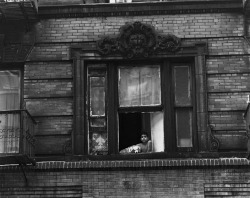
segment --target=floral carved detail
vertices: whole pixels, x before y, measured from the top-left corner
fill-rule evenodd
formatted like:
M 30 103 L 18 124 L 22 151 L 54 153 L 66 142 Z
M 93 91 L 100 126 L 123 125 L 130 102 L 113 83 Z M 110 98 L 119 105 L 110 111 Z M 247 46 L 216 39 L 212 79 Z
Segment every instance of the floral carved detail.
M 166 35 L 157 35 L 153 27 L 143 23 L 139 22 L 135 22 L 133 23 L 124 25 L 120 30 L 120 34 L 118 37 L 114 38 L 105 37 L 97 42 L 97 48 L 99 52 L 103 55 L 116 54 L 120 54 L 125 57 L 129 58 L 144 57 L 161 52 L 173 52 L 177 51 L 180 47 L 181 42 L 180 39 L 175 36 L 170 34 Z

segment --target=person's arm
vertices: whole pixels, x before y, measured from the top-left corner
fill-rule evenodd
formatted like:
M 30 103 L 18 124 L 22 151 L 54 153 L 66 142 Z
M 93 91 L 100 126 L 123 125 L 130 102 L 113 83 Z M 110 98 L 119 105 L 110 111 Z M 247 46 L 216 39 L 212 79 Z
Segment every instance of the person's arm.
M 150 139 L 147 144 L 148 144 L 147 148 L 148 146 L 147 152 L 152 152 L 152 141 Z

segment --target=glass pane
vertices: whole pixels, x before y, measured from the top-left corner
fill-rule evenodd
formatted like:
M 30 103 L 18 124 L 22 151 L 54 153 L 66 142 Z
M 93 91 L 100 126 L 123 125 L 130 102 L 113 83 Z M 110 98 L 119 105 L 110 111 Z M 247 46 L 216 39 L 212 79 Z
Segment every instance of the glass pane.
M 91 155 L 104 155 L 108 154 L 108 148 L 107 133 L 97 133 L 95 132 L 90 134 L 89 149 L 90 149 L 89 151 Z
M 90 122 L 91 127 L 102 127 L 106 126 L 106 122 L 105 118 L 93 118 L 95 119 L 92 118 Z
M 90 115 L 93 116 L 104 116 L 105 114 L 105 77 L 90 77 Z
M 20 71 L 16 70 L 11 70 L 7 71 L 0 71 L 0 110 L 8 110 L 19 109 L 20 107 Z
M 178 105 L 190 105 L 191 103 L 191 94 L 190 75 L 190 70 L 188 66 L 176 66 L 175 68 L 174 66 L 174 71 L 175 89 L 175 104 Z
M 164 150 L 164 139 L 163 116 L 163 112 L 154 112 L 146 113 L 137 112 L 133 113 L 119 113 L 119 150 L 121 154 L 138 153 L 163 152 Z M 146 141 L 142 139 L 142 135 L 146 135 L 148 139 Z
M 185 109 L 179 109 L 177 110 L 176 111 L 176 127 L 177 145 L 179 147 L 192 147 L 192 114 L 191 110 Z
M 18 114 L 0 114 L 0 153 L 19 153 L 19 149 L 20 133 L 20 115 Z
M 142 67 L 119 67 L 119 103 L 120 107 L 141 106 L 152 106 L 161 104 L 161 97 L 160 74 L 160 66 L 146 66 Z
M 158 67 L 150 68 L 144 67 L 146 68 L 141 68 L 140 73 L 140 81 L 141 101 L 141 105 L 155 105 L 160 104 L 161 93 L 160 78 L 160 68 Z

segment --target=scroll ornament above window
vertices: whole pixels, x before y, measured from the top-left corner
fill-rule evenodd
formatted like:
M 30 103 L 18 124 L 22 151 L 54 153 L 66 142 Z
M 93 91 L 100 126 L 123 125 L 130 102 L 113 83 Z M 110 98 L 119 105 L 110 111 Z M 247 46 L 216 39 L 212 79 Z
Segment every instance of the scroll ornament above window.
M 97 49 L 101 55 L 120 54 L 125 57 L 129 58 L 133 58 L 148 57 L 151 55 L 156 54 L 160 52 L 167 52 L 172 53 L 180 50 L 181 40 L 175 36 L 170 34 L 164 35 L 158 35 L 155 31 L 154 27 L 140 22 L 135 22 L 131 23 L 125 25 L 121 27 L 119 36 L 114 38 L 106 37 L 98 41 L 97 42 Z

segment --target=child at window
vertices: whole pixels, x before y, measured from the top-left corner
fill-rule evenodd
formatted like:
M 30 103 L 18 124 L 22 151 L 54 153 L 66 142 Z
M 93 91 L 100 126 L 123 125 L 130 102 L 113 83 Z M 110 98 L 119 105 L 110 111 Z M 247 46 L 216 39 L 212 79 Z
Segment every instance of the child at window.
M 141 143 L 131 146 L 120 151 L 120 154 L 137 153 L 145 153 L 152 152 L 152 142 L 149 138 L 147 133 L 143 132 L 141 135 Z

